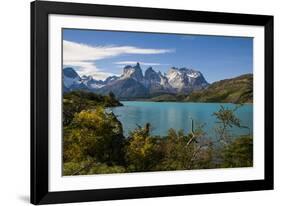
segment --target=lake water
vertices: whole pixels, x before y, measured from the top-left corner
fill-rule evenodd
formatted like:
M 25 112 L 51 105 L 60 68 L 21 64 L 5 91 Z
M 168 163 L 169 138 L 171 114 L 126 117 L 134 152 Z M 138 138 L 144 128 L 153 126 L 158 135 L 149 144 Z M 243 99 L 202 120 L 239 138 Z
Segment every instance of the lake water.
M 148 121 L 152 127 L 151 133 L 154 135 L 166 136 L 169 128 L 173 128 L 177 130 L 183 129 L 186 133 L 191 130 L 191 119 L 194 119 L 195 126 L 199 124 L 205 124 L 204 129 L 210 135 L 214 135 L 214 129 L 217 124 L 216 119 L 212 114 L 220 109 L 220 104 L 227 108 L 234 108 L 235 104 L 223 103 L 193 103 L 171 102 L 153 102 L 131 101 L 124 101 L 121 103 L 125 106 L 110 108 L 122 123 L 124 131 L 124 135 L 127 136 L 129 132 L 135 129 L 137 125 L 144 126 Z M 252 133 L 253 123 L 253 104 L 245 104 L 235 112 L 236 116 L 240 119 L 243 126 L 249 127 L 249 129 L 235 127 L 230 131 L 238 135 Z

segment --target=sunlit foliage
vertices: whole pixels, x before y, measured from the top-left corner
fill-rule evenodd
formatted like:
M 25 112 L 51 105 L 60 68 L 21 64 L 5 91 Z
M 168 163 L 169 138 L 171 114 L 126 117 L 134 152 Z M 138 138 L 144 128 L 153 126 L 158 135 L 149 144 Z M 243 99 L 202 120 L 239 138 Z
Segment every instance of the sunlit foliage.
M 160 137 L 151 135 L 151 126 L 148 122 L 145 126 L 139 126 L 133 131 L 131 131 L 128 137 L 124 137 L 121 123 L 113 113 L 108 111 L 105 107 L 109 107 L 121 105 L 115 98 L 114 94 L 110 93 L 108 96 L 104 96 L 82 92 L 74 92 L 64 95 L 63 161 L 64 164 L 63 169 L 63 175 L 78 175 L 135 172 L 182 170 L 240 167 L 249 167 L 253 166 L 253 138 L 249 133 L 242 136 L 238 136 L 230 132 L 232 127 L 246 128 L 241 125 L 241 121 L 236 117 L 235 113 L 239 106 L 232 109 L 226 108 L 222 106 L 218 111 L 213 114 L 217 120 L 217 126 L 215 130 L 217 141 L 207 135 L 204 131 L 203 125 L 198 124 L 187 133 L 182 130 L 178 131 L 171 128 L 165 137 Z

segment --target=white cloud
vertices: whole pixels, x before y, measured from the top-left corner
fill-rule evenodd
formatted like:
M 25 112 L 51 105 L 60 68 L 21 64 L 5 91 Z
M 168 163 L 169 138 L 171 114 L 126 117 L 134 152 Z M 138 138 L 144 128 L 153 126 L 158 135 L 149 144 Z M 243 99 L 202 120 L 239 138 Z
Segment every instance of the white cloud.
M 107 58 L 114 57 L 124 54 L 160 54 L 167 53 L 175 51 L 171 49 L 164 49 L 144 48 L 140 48 L 132 46 L 94 46 L 63 40 L 63 66 L 70 66 L 75 67 L 79 75 L 93 75 L 97 79 L 103 79 L 111 75 L 115 75 L 113 73 L 109 73 L 103 72 L 95 65 L 95 61 Z
M 75 62 L 68 61 L 70 62 L 64 63 L 64 67 L 74 67 L 77 73 L 81 76 L 86 75 L 90 75 L 94 77 L 95 79 L 99 80 L 103 80 L 110 76 L 114 76 L 112 75 L 118 76 L 118 74 L 111 73 L 107 72 L 104 72 L 97 68 L 95 64 L 93 62 L 73 61 Z
M 118 61 L 120 62 L 115 62 L 115 64 L 120 65 L 133 65 L 137 63 L 137 62 L 142 65 L 149 66 L 158 66 L 163 65 L 167 65 L 169 64 L 154 63 L 145 62 L 133 61 Z

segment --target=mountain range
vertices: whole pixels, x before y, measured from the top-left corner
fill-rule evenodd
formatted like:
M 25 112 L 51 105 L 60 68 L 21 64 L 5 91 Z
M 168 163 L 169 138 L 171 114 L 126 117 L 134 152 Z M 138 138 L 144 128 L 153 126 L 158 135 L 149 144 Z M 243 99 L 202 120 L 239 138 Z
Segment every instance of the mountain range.
M 94 79 L 92 76 L 79 76 L 73 68 L 69 67 L 63 69 L 63 88 L 64 92 L 68 92 L 76 90 L 83 90 L 95 92 L 101 94 L 107 94 L 112 91 L 119 99 L 125 99 L 148 98 L 155 96 L 166 94 L 189 94 L 192 92 L 201 90 L 207 87 L 209 84 L 205 79 L 201 72 L 192 69 L 171 67 L 167 73 L 162 74 L 160 71 L 156 72 L 152 67 L 149 67 L 143 72 L 138 62 L 135 66 L 128 65 L 123 68 L 123 73 L 119 76 L 111 76 L 103 81 Z

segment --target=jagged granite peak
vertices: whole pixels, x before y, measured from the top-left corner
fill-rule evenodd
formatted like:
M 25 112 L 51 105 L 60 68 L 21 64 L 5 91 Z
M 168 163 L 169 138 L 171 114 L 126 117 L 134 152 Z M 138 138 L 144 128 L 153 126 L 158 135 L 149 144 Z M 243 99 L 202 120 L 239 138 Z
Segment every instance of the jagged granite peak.
M 139 63 L 138 63 L 134 66 L 128 65 L 124 67 L 123 72 L 123 74 L 121 76 L 122 79 L 131 78 L 132 78 L 138 81 L 142 81 L 143 79 L 143 75 L 142 70 Z
M 81 78 L 74 69 L 70 67 L 68 67 L 63 69 L 63 84 L 64 82 L 63 88 L 64 92 L 67 92 L 75 90 L 90 90 L 100 88 L 104 86 L 104 82 L 101 80 L 96 80 L 90 75 L 83 75 Z
M 201 72 L 193 69 L 184 68 L 186 67 L 180 68 L 173 67 L 168 70 L 166 76 L 168 79 L 169 84 L 180 92 L 183 92 L 188 93 L 194 90 L 198 90 L 208 86 L 208 83 L 203 76 Z
M 90 89 L 94 89 L 103 87 L 105 85 L 104 81 L 100 80 L 96 80 L 92 77 L 94 76 L 88 75 L 90 76 L 83 75 L 81 78 L 82 83 L 88 87 Z
M 63 72 L 64 76 L 71 78 L 74 78 L 79 77 L 79 76 L 76 71 L 72 68 L 71 67 L 67 67 L 63 69 Z
M 63 78 L 64 86 L 67 88 L 69 88 L 73 86 L 73 85 L 77 85 L 81 84 L 81 79 L 80 77 L 74 69 L 70 67 L 68 67 L 63 69 Z
M 178 89 L 182 89 L 185 85 L 187 83 L 185 77 L 184 78 L 184 73 L 179 70 L 178 68 L 173 67 L 169 69 L 166 75 L 167 79 L 168 79 L 168 83 L 173 87 Z
M 85 75 L 81 76 L 81 78 L 82 80 L 89 81 L 93 79 L 94 78 L 90 75 L 86 76 L 88 75 Z
M 161 93 L 173 93 L 173 90 L 171 86 L 169 85 L 167 77 L 166 77 L 159 71 L 157 72 L 150 67 L 145 71 L 144 82 L 145 87 L 148 89 L 148 90 L 150 94 Z
M 145 74 L 144 76 L 145 80 L 150 81 L 159 81 L 162 79 L 160 78 L 161 72 L 159 73 L 155 72 L 152 68 L 153 67 L 148 67 L 146 71 L 145 70 Z
M 104 81 L 105 84 L 111 83 L 119 79 L 121 77 L 115 76 L 111 76 L 107 77 Z

